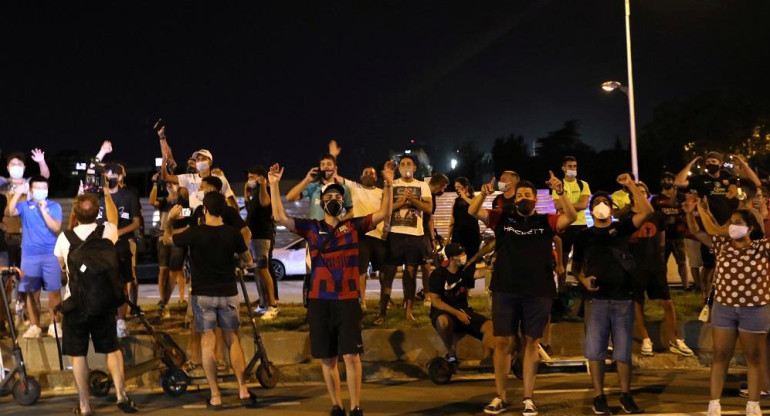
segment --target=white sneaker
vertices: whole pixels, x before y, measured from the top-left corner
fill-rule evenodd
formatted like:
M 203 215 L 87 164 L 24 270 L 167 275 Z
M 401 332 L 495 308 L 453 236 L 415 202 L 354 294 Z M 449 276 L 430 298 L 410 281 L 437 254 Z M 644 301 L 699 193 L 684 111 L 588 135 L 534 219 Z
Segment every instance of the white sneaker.
M 126 321 L 123 319 L 118 319 L 117 322 L 117 337 L 120 338 L 124 338 L 130 335 L 126 325 Z
M 257 306 L 259 307 L 255 308 L 254 313 L 255 315 L 260 316 L 264 315 L 268 310 L 266 307 Z
M 49 337 L 56 337 L 58 333 L 58 338 L 62 338 L 62 333 L 63 335 L 61 323 L 53 323 L 49 325 L 47 333 L 48 332 Z M 59 331 L 55 332 L 54 328 L 56 328 L 56 331 Z
M 748 401 L 746 407 L 746 416 L 762 416 L 762 412 L 760 407 L 759 402 L 753 401 Z
M 690 349 L 682 339 L 677 339 L 673 342 L 669 342 L 669 348 L 671 352 L 684 356 L 689 357 L 694 356 L 694 352 Z
M 524 400 L 523 401 L 523 408 L 522 415 L 525 416 L 537 416 L 538 412 L 536 407 L 532 399 L 526 399 Z
M 432 303 L 430 298 L 428 297 L 427 296 L 423 303 L 426 308 L 431 308 Z
M 653 345 L 650 338 L 646 338 L 642 340 L 641 354 L 645 356 L 653 356 Z
M 721 405 L 719 400 L 711 400 L 709 403 L 708 410 L 706 416 L 721 416 Z
M 36 325 L 30 325 L 30 326 L 27 330 L 23 335 L 23 338 L 40 338 L 42 334 L 42 332 L 41 328 Z
M 271 320 L 277 317 L 279 311 L 280 310 L 276 307 L 271 306 L 267 308 L 267 310 L 261 317 L 262 320 Z

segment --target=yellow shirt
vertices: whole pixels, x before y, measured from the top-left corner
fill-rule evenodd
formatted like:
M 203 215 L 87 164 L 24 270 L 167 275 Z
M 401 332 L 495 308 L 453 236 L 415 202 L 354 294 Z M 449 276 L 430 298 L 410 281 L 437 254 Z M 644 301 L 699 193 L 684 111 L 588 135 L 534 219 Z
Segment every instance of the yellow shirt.
M 563 183 L 565 192 L 570 202 L 574 205 L 580 202 L 581 196 L 586 195 L 590 197 L 591 193 L 590 188 L 587 182 L 581 181 L 583 185 L 582 192 L 578 183 L 579 179 L 570 182 L 565 180 Z M 570 225 L 587 225 L 585 213 L 585 210 L 577 210 L 577 219 Z M 554 190 L 552 193 L 552 197 L 554 201 L 559 200 L 559 197 Z

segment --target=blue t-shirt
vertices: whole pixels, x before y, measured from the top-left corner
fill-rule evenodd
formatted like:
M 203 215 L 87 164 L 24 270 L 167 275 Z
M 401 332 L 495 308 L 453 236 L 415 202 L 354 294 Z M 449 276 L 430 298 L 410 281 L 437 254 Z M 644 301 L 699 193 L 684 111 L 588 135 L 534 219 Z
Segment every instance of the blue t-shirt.
M 310 197 L 310 218 L 321 221 L 324 219 L 324 211 L 320 201 L 323 184 L 319 182 L 311 182 L 305 186 L 302 192 L 302 197 Z M 345 191 L 343 198 L 343 206 L 347 211 L 351 210 L 353 206 L 351 194 L 349 187 L 347 185 L 339 183 L 344 189 Z
M 28 200 L 18 202 L 16 207 L 22 222 L 22 241 L 21 245 L 23 254 L 31 256 L 43 255 L 48 254 L 53 255 L 53 253 L 57 238 L 57 234 L 52 231 L 48 228 L 36 202 Z M 46 210 L 53 219 L 60 221 L 62 220 L 62 209 L 59 203 L 48 199 Z

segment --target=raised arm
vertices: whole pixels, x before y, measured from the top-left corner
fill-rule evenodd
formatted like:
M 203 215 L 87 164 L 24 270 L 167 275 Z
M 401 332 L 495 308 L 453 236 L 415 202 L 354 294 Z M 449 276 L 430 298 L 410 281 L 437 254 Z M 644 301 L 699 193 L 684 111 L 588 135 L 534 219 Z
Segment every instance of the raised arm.
M 179 182 L 178 176 L 168 172 L 167 166 L 169 166 L 169 163 L 174 163 L 172 157 L 171 153 L 171 149 L 168 144 L 166 137 L 165 130 L 165 125 L 156 131 L 158 135 L 161 149 L 162 161 L 162 167 L 163 167 L 160 171 L 160 175 L 163 180 L 167 182 L 178 184 Z
M 18 216 L 19 214 L 17 207 L 18 202 L 23 194 L 28 192 L 28 184 L 25 183 L 15 187 L 11 198 L 6 207 L 5 211 L 5 215 L 10 216 Z
M 676 176 L 673 184 L 677 187 L 683 188 L 689 186 L 688 174 L 697 161 L 701 159 L 701 157 L 697 156 L 688 163 Z
M 304 178 L 287 193 L 286 198 L 289 201 L 299 201 L 302 197 L 302 193 L 306 186 L 310 183 L 315 180 L 315 177 L 318 173 L 319 167 L 315 167 L 310 169 Z M 271 190 L 271 195 L 276 195 L 272 192 Z M 283 171 L 281 168 L 281 176 Z
M 272 204 L 271 203 L 273 218 L 276 223 L 285 227 L 294 233 L 295 227 L 294 219 L 286 215 L 280 196 L 280 191 L 279 186 L 280 180 L 283 174 L 283 168 L 278 164 L 274 164 L 270 169 L 268 177 L 270 184 Z
M 117 228 L 119 219 L 118 212 L 117 208 L 111 195 L 108 184 L 109 182 L 105 174 L 102 181 L 103 187 L 105 217 L 107 221 L 112 224 Z
M 757 175 L 742 156 L 738 155 L 733 155 L 733 159 L 737 161 L 741 168 L 742 173 L 741 178 L 748 180 L 758 187 L 761 186 L 761 181 Z
M 636 228 L 640 227 L 654 211 L 650 203 L 631 177 L 631 176 L 625 173 L 618 176 L 617 182 L 628 189 L 633 198 L 634 203 L 633 208 L 635 212 L 632 220 Z
M 158 189 L 157 188 L 157 180 L 158 174 L 154 174 L 152 179 L 153 185 L 151 191 L 149 195 L 149 201 L 152 206 L 157 209 L 160 205 L 157 196 Z
M 40 172 L 40 175 L 48 179 L 50 178 L 50 171 L 48 166 L 45 160 L 45 152 L 38 148 L 32 149 L 32 157 L 31 155 L 32 160 L 38 163 L 39 168 Z
M 552 171 L 549 171 L 550 178 L 546 183 L 550 189 L 558 195 L 561 202 L 561 206 L 563 207 L 563 213 L 559 214 L 556 225 L 559 230 L 564 230 L 577 219 L 577 213 L 574 206 L 569 200 L 567 195 L 564 190 L 562 181 L 555 176 Z
M 267 184 L 267 180 L 261 177 L 257 180 L 260 185 L 259 200 L 261 206 L 266 207 L 270 205 L 271 199 L 267 189 L 268 188 Z
M 372 220 L 374 226 L 387 219 L 390 218 L 392 212 L 393 194 L 393 190 L 392 183 L 394 179 L 394 170 L 395 163 L 388 163 L 382 171 L 383 181 L 383 190 L 381 202 L 379 209 L 373 213 Z
M 718 224 L 718 223 L 713 216 L 710 211 L 707 204 L 707 198 L 706 197 L 700 199 L 697 205 L 697 209 L 703 224 L 704 231 L 708 234 L 714 236 L 720 236 L 729 237 L 728 226 L 727 224 L 723 225 Z
M 487 196 L 492 194 L 494 191 L 495 182 L 496 178 L 493 176 L 489 183 L 483 184 L 480 192 L 476 195 L 474 197 L 469 205 L 468 214 L 488 225 L 488 213 L 486 209 L 482 209 L 482 206 Z
M 39 210 L 42 216 L 47 227 L 51 232 L 56 233 L 60 232 L 62 220 L 53 218 L 50 214 L 46 208 L 48 202 L 47 200 L 43 200 L 38 202 Z

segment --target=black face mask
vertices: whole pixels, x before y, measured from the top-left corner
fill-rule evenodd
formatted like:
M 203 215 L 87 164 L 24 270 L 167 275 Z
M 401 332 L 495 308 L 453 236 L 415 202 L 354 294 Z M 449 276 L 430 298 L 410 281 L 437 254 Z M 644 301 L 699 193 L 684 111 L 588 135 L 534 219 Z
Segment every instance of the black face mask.
M 672 187 L 673 189 L 673 183 L 669 182 L 661 182 L 661 187 L 665 190 L 670 190 Z
M 711 174 L 714 174 L 718 172 L 720 168 L 721 167 L 717 164 L 707 164 L 705 167 L 706 171 Z
M 523 199 L 518 201 L 515 205 L 517 211 L 522 214 L 527 215 L 531 214 L 535 207 L 535 201 L 527 199 Z
M 341 213 L 342 209 L 342 202 L 338 200 L 334 199 L 333 200 L 327 201 L 324 206 L 324 211 L 328 214 L 333 217 L 337 217 Z
M 432 195 L 436 196 L 442 196 L 444 193 L 444 191 L 441 191 Z
M 108 181 L 108 186 L 111 190 L 112 189 L 118 186 L 119 181 L 118 178 L 109 178 Z

